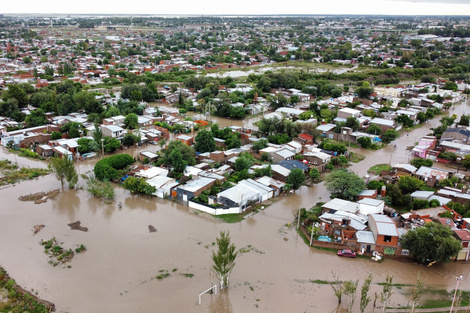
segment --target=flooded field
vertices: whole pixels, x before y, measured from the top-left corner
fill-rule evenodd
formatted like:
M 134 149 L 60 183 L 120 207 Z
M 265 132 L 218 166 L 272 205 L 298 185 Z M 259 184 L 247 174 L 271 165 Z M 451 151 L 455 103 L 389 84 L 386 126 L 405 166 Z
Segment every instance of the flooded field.
M 236 224 L 230 224 L 167 200 L 134 196 L 116 185 L 116 200 L 108 205 L 90 196 L 85 189 L 63 191 L 56 198 L 40 204 L 18 201 L 19 196 L 60 188 L 60 182 L 51 174 L 35 180 L 23 182 L 0 190 L 0 263 L 26 290 L 34 290 L 42 298 L 55 303 L 58 312 L 80 313 L 85 312 L 297 312 L 334 312 L 337 302 L 330 285 L 312 284 L 311 280 L 333 280 L 333 271 L 342 280 L 363 280 L 369 273 L 373 274 L 372 294 L 381 290 L 377 283 L 384 282 L 387 274 L 394 275 L 394 283 L 414 284 L 418 271 L 428 287 L 454 289 L 456 276 L 463 275 L 462 289 L 470 289 L 470 280 L 467 276 L 469 264 L 451 263 L 425 267 L 408 262 L 388 259 L 380 264 L 363 259 L 338 258 L 334 253 L 308 247 L 292 226 L 295 212 L 301 207 L 310 207 L 319 201 L 327 201 L 330 196 L 322 184 L 309 188 L 303 187 L 294 194 L 283 196 L 264 210 Z M 202 305 L 197 304 L 199 294 L 217 282 L 211 271 L 211 257 L 215 241 L 220 231 L 229 231 L 233 243 L 248 252 L 240 254 L 236 261 L 229 290 L 219 295 L 202 295 Z M 391 157 L 393 162 L 407 161 L 406 145 L 414 141 L 414 137 L 428 131 L 422 127 L 396 141 L 397 149 L 392 146 L 376 152 L 365 152 L 366 160 L 352 166 L 352 170 L 361 175 L 374 163 L 387 163 Z M 59 266 L 53 268 L 39 241 L 55 237 L 66 248 L 73 248 L 83 243 L 87 249 L 86 253 L 76 255 L 70 263 L 71 268 Z M 20 158 L 2 149 L 0 156 L 33 167 L 45 167 L 46 163 Z M 392 305 L 406 305 L 408 300 L 406 288 L 393 290 Z M 79 174 L 85 174 L 92 169 L 96 159 L 77 163 Z M 68 224 L 78 220 L 87 232 L 71 229 Z M 45 228 L 33 236 L 33 225 L 44 224 Z M 149 225 L 156 227 L 156 232 L 149 232 Z M 80 180 L 79 185 L 84 187 L 84 181 Z

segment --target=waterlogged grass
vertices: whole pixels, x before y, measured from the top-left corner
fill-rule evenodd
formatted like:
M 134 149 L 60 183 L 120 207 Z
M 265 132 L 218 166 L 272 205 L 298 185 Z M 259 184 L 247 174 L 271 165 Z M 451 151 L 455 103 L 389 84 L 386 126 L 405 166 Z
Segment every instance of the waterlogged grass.
M 224 214 L 222 215 L 217 215 L 216 218 L 221 219 L 227 223 L 237 223 L 243 220 L 244 218 L 242 214 Z
M 366 172 L 370 173 L 374 173 L 372 174 L 378 175 L 383 171 L 389 171 L 393 168 L 388 164 L 377 164 L 373 166 Z
M 0 186 L 5 185 L 14 184 L 22 180 L 30 180 L 36 178 L 40 176 L 49 174 L 49 170 L 45 169 L 37 168 L 28 168 L 24 167 L 20 168 L 17 164 L 12 164 L 10 160 L 2 160 L 0 163 Z
M 46 313 L 51 312 L 51 308 L 47 308 L 44 304 L 40 303 L 36 297 L 31 293 L 17 286 L 15 280 L 9 277 L 7 273 L 4 269 L 0 267 L 0 290 L 5 289 L 7 292 L 7 297 L 3 299 L 0 303 L 0 312 L 18 312 L 41 313 Z
M 363 160 L 365 159 L 365 155 L 364 157 L 363 155 L 352 152 L 350 154 L 349 161 L 354 163 L 358 163 Z

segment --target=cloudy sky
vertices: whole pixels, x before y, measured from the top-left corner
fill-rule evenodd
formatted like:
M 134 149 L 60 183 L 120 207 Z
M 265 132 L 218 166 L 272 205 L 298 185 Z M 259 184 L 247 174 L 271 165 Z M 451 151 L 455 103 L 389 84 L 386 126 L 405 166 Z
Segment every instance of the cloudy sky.
M 210 15 L 215 14 L 246 15 L 281 14 L 368 14 L 391 15 L 470 15 L 470 0 L 329 0 L 283 1 L 267 1 L 239 0 L 235 1 L 203 0 L 153 1 L 143 0 L 121 1 L 107 1 L 85 0 L 75 1 L 53 0 L 25 0 L 21 1 L 4 1 L 0 7 L 0 13 L 6 14 L 11 13 L 41 13 L 90 14 L 198 14 Z

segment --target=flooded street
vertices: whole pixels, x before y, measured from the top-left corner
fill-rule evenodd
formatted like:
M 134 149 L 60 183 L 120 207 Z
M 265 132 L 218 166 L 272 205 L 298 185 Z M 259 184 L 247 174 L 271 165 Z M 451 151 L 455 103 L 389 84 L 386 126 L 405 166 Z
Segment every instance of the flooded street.
M 41 204 L 18 201 L 19 196 L 60 188 L 60 182 L 51 174 L 32 181 L 28 181 L 0 190 L 0 263 L 24 289 L 37 291 L 39 297 L 56 304 L 57 312 L 81 313 L 86 312 L 220 312 L 334 312 L 337 301 L 330 286 L 310 283 L 315 279 L 332 281 L 332 271 L 342 280 L 362 280 L 370 273 L 374 275 L 371 294 L 382 291 L 377 283 L 384 282 L 387 274 L 394 275 L 394 283 L 414 284 L 418 271 L 428 287 L 454 289 L 456 276 L 463 275 L 462 289 L 470 289 L 470 280 L 466 276 L 469 264 L 451 263 L 428 267 L 390 259 L 380 264 L 363 259 L 340 258 L 333 253 L 308 247 L 292 226 L 295 212 L 301 207 L 309 208 L 319 201 L 327 201 L 330 196 L 322 184 L 309 188 L 303 187 L 294 194 L 279 197 L 275 203 L 239 223 L 229 224 L 210 216 L 170 201 L 154 198 L 137 197 L 116 185 L 116 200 L 109 205 L 90 196 L 85 189 L 64 191 L 56 198 Z M 202 305 L 197 305 L 199 293 L 217 283 L 211 272 L 213 245 L 220 231 L 229 231 L 233 243 L 239 248 L 247 247 L 247 253 L 240 254 L 231 277 L 229 290 L 219 295 L 202 295 Z M 397 148 L 393 150 L 393 144 L 383 150 L 365 153 L 367 159 L 350 167 L 362 176 L 373 163 L 388 163 L 391 154 L 392 163 L 407 161 L 406 146 L 413 144 L 420 135 L 430 132 L 423 127 L 397 140 Z M 39 241 L 56 237 L 63 247 L 73 249 L 82 243 L 88 248 L 85 253 L 76 255 L 70 263 L 72 268 L 52 267 Z M 394 289 L 391 305 L 406 304 L 408 299 L 403 290 Z M 85 174 L 93 168 L 96 159 L 77 163 L 78 174 Z M 88 232 L 71 230 L 68 224 L 79 220 Z M 19 163 L 35 167 L 47 164 L 16 157 Z M 14 161 L 15 155 L 0 149 L 0 159 L 7 158 Z M 33 235 L 32 227 L 37 224 L 47 225 L 37 235 Z M 148 225 L 153 225 L 158 232 L 149 233 Z M 155 277 L 168 272 L 169 276 L 160 280 Z M 78 184 L 84 188 L 84 181 L 80 180 Z M 371 312 L 372 302 L 367 311 Z

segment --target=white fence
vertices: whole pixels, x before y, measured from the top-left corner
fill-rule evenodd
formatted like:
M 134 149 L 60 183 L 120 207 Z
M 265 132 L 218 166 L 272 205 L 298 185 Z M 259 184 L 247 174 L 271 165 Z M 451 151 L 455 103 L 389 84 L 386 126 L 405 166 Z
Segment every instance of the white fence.
M 199 203 L 189 200 L 188 203 L 189 207 L 214 215 L 233 214 L 237 214 L 241 213 L 241 209 L 238 207 L 225 208 L 219 207 L 213 207 Z

